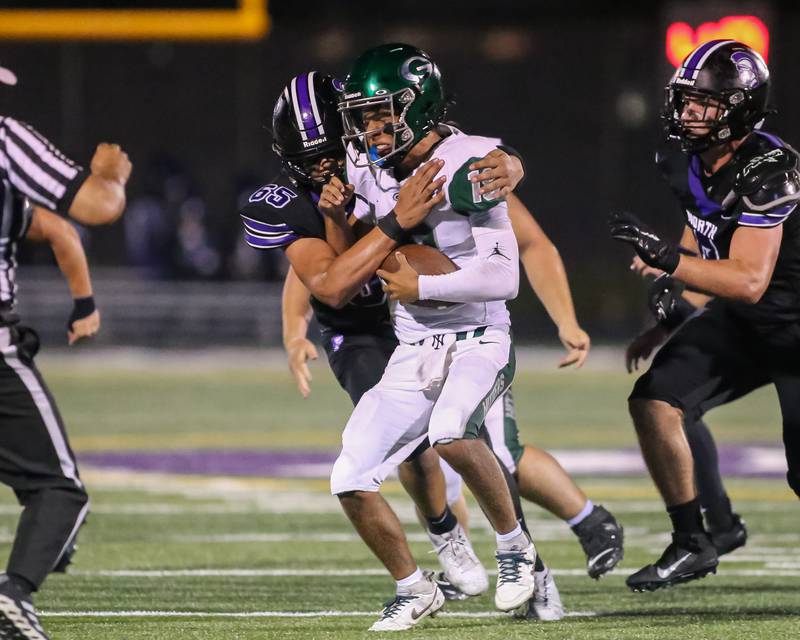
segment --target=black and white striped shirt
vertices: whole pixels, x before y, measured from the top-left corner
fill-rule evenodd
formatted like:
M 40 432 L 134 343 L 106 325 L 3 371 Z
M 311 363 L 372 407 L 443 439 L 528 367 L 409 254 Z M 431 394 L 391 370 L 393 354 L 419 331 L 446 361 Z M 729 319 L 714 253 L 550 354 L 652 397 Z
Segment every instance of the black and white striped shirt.
M 85 171 L 62 153 L 32 127 L 13 118 L 0 116 L 0 309 L 10 309 L 14 307 L 16 290 L 15 277 L 17 263 L 16 250 L 18 241 L 23 238 L 30 224 L 33 203 L 66 216 L 77 191 L 85 179 Z

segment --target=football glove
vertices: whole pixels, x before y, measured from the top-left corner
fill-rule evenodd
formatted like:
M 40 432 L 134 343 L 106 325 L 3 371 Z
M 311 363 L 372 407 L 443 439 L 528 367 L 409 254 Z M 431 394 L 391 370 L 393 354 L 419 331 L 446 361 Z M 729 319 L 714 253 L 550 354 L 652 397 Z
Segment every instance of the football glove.
M 630 244 L 642 260 L 650 266 L 672 274 L 678 266 L 680 257 L 678 247 L 662 239 L 649 227 L 632 214 L 625 212 L 614 212 L 609 219 L 609 224 L 611 235 L 614 239 Z
M 676 329 L 696 311 L 695 307 L 682 296 L 683 287 L 669 275 L 665 274 L 652 281 L 648 296 L 648 306 L 659 324 L 669 331 Z

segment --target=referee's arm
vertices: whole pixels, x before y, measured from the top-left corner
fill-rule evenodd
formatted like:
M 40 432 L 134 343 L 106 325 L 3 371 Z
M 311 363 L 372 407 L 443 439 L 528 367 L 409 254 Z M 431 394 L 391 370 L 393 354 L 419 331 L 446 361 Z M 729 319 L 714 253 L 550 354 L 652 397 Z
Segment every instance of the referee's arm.
M 132 166 L 126 153 L 116 144 L 100 143 L 91 162 L 91 173 L 80 186 L 69 209 L 69 215 L 83 224 L 92 225 L 108 224 L 115 221 L 122 213 L 126 204 L 125 186 L 130 175 Z
M 117 145 L 100 144 L 91 162 L 91 170 L 89 174 L 79 165 L 68 158 L 43 136 L 28 124 L 7 117 L 0 120 L 0 162 L 14 188 L 32 202 L 63 215 L 69 215 L 84 224 L 94 225 L 111 223 L 121 215 L 125 205 L 125 186 L 132 167 L 126 155 Z

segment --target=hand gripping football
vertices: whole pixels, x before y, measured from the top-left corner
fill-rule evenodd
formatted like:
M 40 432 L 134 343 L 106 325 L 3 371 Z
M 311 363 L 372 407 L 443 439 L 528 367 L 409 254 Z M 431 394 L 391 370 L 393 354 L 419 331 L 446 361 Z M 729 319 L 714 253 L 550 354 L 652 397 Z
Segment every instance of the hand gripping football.
M 437 249 L 428 245 L 414 244 L 407 244 L 399 247 L 392 251 L 382 263 L 380 268 L 393 274 L 400 267 L 394 253 L 399 252 L 404 254 L 412 268 L 420 275 L 444 275 L 460 269 L 452 260 Z M 429 300 L 417 301 L 414 305 L 428 308 L 443 309 L 458 303 Z
M 380 268 L 393 274 L 400 267 L 394 253 L 399 252 L 404 254 L 412 268 L 420 275 L 444 275 L 458 270 L 458 266 L 448 257 L 435 248 L 426 245 L 416 244 L 407 244 L 399 247 L 392 251 L 382 263 Z

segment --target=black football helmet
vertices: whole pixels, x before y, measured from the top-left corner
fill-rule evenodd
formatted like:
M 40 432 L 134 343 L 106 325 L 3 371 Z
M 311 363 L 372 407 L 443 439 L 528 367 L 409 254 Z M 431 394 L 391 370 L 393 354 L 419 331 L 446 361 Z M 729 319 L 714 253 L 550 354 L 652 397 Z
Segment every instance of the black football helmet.
M 662 116 L 668 141 L 678 141 L 685 153 L 698 153 L 716 145 L 742 138 L 756 128 L 772 110 L 767 106 L 770 82 L 768 69 L 762 57 L 750 47 L 734 40 L 715 40 L 700 45 L 688 55 L 671 79 L 665 90 L 665 104 Z M 683 117 L 685 106 L 691 102 L 702 112 L 701 117 Z
M 292 78 L 282 92 L 275 105 L 272 120 L 273 150 L 281 159 L 285 169 L 291 179 L 300 185 L 319 191 L 330 179 L 332 175 L 344 175 L 345 152 L 342 142 L 343 130 L 338 108 L 342 83 L 330 75 L 312 71 Z

